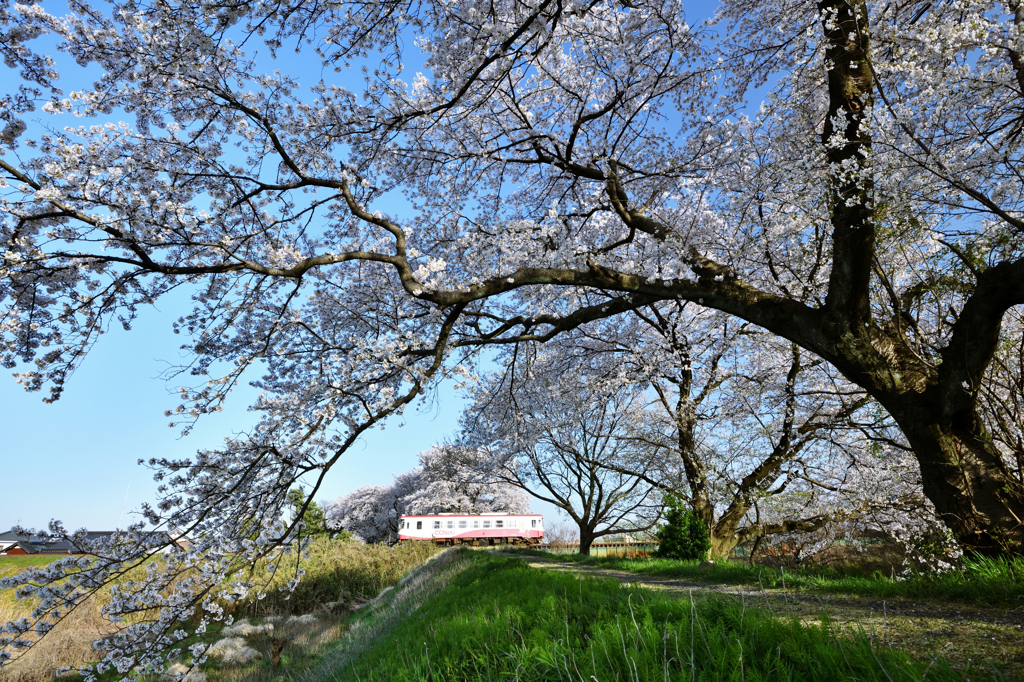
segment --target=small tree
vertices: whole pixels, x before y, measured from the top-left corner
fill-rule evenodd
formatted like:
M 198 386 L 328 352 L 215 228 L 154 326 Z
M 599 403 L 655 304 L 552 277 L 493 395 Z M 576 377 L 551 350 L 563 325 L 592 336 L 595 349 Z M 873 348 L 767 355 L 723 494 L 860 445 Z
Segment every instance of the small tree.
M 659 547 L 654 556 L 661 558 L 689 560 L 706 559 L 711 543 L 707 526 L 700 519 L 692 509 L 684 508 L 682 501 L 671 495 L 665 495 L 664 500 L 664 515 L 667 523 L 659 528 L 657 532 Z
M 319 536 L 332 536 L 331 530 L 327 528 L 324 509 L 316 502 L 311 500 L 307 503 L 304 491 L 300 488 L 294 488 L 289 491 L 289 505 L 293 515 L 302 515 L 304 526 L 300 532 L 300 537 Z

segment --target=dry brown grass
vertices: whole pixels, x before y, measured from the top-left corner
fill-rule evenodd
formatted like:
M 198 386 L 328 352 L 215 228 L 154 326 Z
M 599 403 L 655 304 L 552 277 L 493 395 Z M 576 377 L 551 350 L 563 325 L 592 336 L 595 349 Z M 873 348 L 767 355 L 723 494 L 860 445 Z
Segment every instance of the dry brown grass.
M 92 646 L 93 642 L 113 632 L 113 626 L 100 612 L 101 605 L 96 597 L 91 597 L 59 624 L 41 641 L 22 654 L 15 661 L 0 669 L 0 682 L 36 682 L 53 679 L 57 670 L 69 666 L 80 667 L 96 659 L 96 653 Z M 8 594 L 0 594 L 0 623 L 28 616 L 34 606 L 26 601 L 16 601 Z
M 319 656 L 333 645 L 344 629 L 342 622 L 345 613 L 366 603 L 383 589 L 396 583 L 412 569 L 440 550 L 431 544 L 418 543 L 394 547 L 317 539 L 301 563 L 307 575 L 292 595 L 276 590 L 289 577 L 288 570 L 281 570 L 274 578 L 266 599 L 234 607 L 237 617 L 317 613 L 317 623 L 296 633 L 284 646 L 284 657 L 293 665 L 300 665 Z M 77 668 L 96 661 L 98 657 L 91 643 L 114 632 L 115 628 L 99 611 L 110 593 L 106 588 L 71 614 L 43 639 L 13 662 L 0 669 L 0 682 L 36 682 L 52 680 L 56 671 L 66 667 Z M 33 600 L 14 600 L 13 590 L 0 590 L 0 623 L 28 616 L 35 604 Z M 13 574 L 53 559 L 38 557 L 1 557 L 0 576 Z M 277 680 L 281 669 L 262 670 L 265 665 L 238 669 L 214 669 L 225 680 L 246 680 L 257 669 Z M 272 643 L 269 637 L 255 639 L 269 662 Z

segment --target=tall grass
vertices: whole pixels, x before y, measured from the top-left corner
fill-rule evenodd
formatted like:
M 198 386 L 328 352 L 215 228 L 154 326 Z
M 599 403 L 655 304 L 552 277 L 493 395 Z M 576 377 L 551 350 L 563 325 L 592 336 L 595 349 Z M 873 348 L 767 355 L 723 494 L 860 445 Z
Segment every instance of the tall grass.
M 338 618 L 347 610 L 368 602 L 382 590 L 396 583 L 413 568 L 440 550 L 429 543 L 409 544 L 391 548 L 381 545 L 365 545 L 323 538 L 312 541 L 307 555 L 299 558 L 298 567 L 306 572 L 294 593 L 279 590 L 294 574 L 296 556 L 281 558 L 277 573 L 273 575 L 263 600 L 252 599 L 233 606 L 237 617 L 273 614 L 304 614 L 316 611 L 322 616 L 316 635 L 322 649 L 327 651 L 329 639 L 340 633 Z M 91 643 L 113 632 L 113 626 L 99 611 L 109 597 L 109 591 L 102 590 L 75 611 L 16 661 L 0 669 L 0 682 L 36 682 L 52 679 L 56 670 L 67 666 L 80 667 L 96 660 L 97 656 Z M 34 600 L 14 600 L 13 590 L 0 590 L 0 623 L 27 616 L 36 605 Z M 58 557 L 3 557 L 0 561 L 0 575 L 14 574 L 30 566 L 44 564 Z M 312 656 L 292 657 L 296 665 L 316 658 L 315 652 Z M 269 560 L 258 565 L 256 575 L 271 575 L 265 571 Z M 333 616 L 320 608 L 327 604 L 334 605 Z
M 96 653 L 92 646 L 93 642 L 113 632 L 113 626 L 100 612 L 101 600 L 94 595 L 62 621 L 54 630 L 11 663 L 0 669 L 0 682 L 36 682 L 52 679 L 57 670 L 68 666 L 79 667 L 87 664 L 96 659 Z M 15 601 L 10 594 L 0 593 L 0 623 L 27 616 L 35 605 L 24 601 Z
M 909 598 L 954 600 L 986 605 L 1024 606 L 1024 557 L 993 558 L 974 556 L 964 557 L 959 567 L 942 573 L 917 571 L 904 575 L 876 573 L 866 574 L 855 569 L 840 569 L 810 566 L 792 569 L 757 566 L 731 561 L 719 562 L 712 566 L 699 566 L 700 562 L 642 558 L 590 557 L 579 555 L 551 555 L 531 550 L 529 553 L 592 566 L 644 575 L 674 578 L 703 583 L 743 585 L 853 594 L 887 599 Z
M 305 555 L 299 559 L 298 566 L 306 573 L 292 594 L 282 588 L 294 576 L 295 556 L 263 560 L 257 567 L 255 575 L 268 575 L 266 568 L 271 562 L 278 565 L 262 599 L 251 599 L 240 604 L 237 610 L 241 615 L 292 614 L 309 614 L 325 604 L 336 604 L 339 611 L 366 603 L 385 588 L 394 585 L 413 568 L 441 550 L 432 543 L 405 543 L 392 547 L 380 544 L 367 545 L 318 537 L 312 541 Z
M 922 664 L 899 652 L 874 648 L 863 634 L 834 631 L 826 619 L 820 626 L 802 624 L 794 619 L 779 619 L 766 611 L 730 598 L 714 597 L 681 601 L 649 590 L 621 586 L 617 581 L 585 579 L 531 569 L 520 559 L 476 556 L 470 567 L 454 577 L 444 591 L 427 599 L 414 616 L 403 619 L 370 649 L 319 679 L 403 682 L 480 680 L 632 682 L 666 680 L 857 680 L 886 682 L 965 679 L 941 660 Z

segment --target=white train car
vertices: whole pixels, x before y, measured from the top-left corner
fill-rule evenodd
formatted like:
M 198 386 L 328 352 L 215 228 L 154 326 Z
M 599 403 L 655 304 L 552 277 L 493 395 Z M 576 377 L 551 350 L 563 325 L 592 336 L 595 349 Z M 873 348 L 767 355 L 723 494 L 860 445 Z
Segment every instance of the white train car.
M 511 544 L 540 544 L 544 532 L 542 515 L 536 514 L 521 515 L 511 514 L 487 514 L 477 515 L 442 514 L 421 516 L 413 515 L 400 517 L 399 532 L 399 541 L 430 541 L 447 545 L 469 544 L 482 545 Z

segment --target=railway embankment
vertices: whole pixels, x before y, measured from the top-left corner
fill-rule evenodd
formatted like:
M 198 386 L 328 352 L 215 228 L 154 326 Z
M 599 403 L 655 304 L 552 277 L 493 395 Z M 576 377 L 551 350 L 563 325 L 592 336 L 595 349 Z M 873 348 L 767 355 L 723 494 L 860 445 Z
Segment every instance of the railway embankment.
M 806 624 L 819 624 L 825 621 L 838 630 L 861 631 L 874 643 L 887 649 L 904 651 L 922 661 L 943 659 L 957 670 L 980 670 L 983 677 L 989 674 L 988 666 L 994 666 L 1012 679 L 1024 679 L 1024 585 L 1019 579 L 1007 582 L 992 579 L 975 576 L 973 584 L 949 585 L 936 580 L 919 587 L 910 579 L 895 582 L 879 575 L 857 581 L 816 579 L 802 572 L 790 572 L 787 584 L 784 571 L 738 572 L 729 567 L 663 566 L 661 571 L 655 562 L 619 560 L 584 560 L 548 555 L 504 554 L 508 556 L 521 556 L 532 568 L 599 580 L 612 579 L 627 587 L 640 586 L 683 600 L 711 595 L 723 596 L 754 607 L 765 609 L 779 618 L 794 619 Z
M 455 550 L 447 564 L 439 563 L 421 579 L 428 589 L 412 591 L 400 602 L 401 586 L 395 590 L 396 617 L 378 619 L 374 613 L 360 640 L 339 646 L 345 654 L 328 661 L 308 680 L 434 680 L 654 680 L 949 680 L 1016 679 L 1014 666 L 1004 659 L 986 658 L 979 648 L 973 656 L 959 656 L 947 646 L 906 647 L 890 618 L 917 618 L 939 628 L 959 627 L 954 617 L 929 609 L 894 613 L 883 603 L 799 593 L 676 581 L 671 585 L 660 580 L 567 564 L 548 559 Z M 1006 622 L 991 622 L 990 637 L 1014 637 L 1012 616 Z

